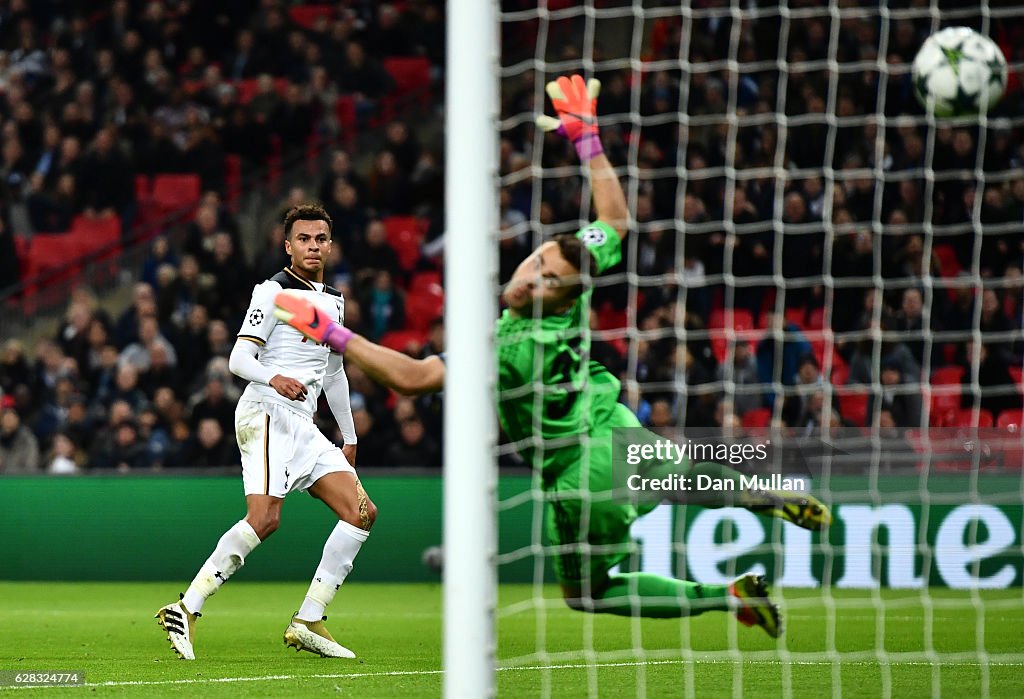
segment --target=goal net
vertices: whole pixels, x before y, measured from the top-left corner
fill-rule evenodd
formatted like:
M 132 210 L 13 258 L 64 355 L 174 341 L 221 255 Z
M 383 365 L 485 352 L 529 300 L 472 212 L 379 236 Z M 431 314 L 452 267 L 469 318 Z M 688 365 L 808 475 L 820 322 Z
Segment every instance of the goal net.
M 523 462 L 511 444 L 499 447 L 496 659 L 498 692 L 509 696 L 825 694 L 892 695 L 1000 693 L 1016 685 L 1023 659 L 1021 400 L 1024 206 L 1022 61 L 1024 7 L 1009 4 L 804 2 L 612 0 L 501 2 L 499 282 L 505 282 L 523 256 L 556 233 L 572 233 L 593 219 L 589 187 L 571 145 L 534 127 L 535 115 L 552 109 L 543 89 L 547 81 L 573 72 L 600 79 L 599 115 L 604 148 L 624 184 L 633 222 L 619 265 L 593 280 L 588 302 L 593 341 L 585 360 L 600 362 L 622 380 L 622 400 L 651 432 L 675 440 L 773 444 L 768 471 L 802 485 L 832 508 L 833 526 L 819 534 L 736 507 L 662 504 L 635 522 L 614 573 L 641 571 L 714 586 L 751 572 L 765 575 L 785 622 L 778 640 L 719 611 L 665 618 L 589 613 L 565 605 L 553 562 L 566 548 L 552 541 L 546 513 L 552 490 L 537 468 L 547 448 L 537 422 L 531 462 Z M 926 36 L 951 24 L 969 26 L 997 41 L 1011 66 L 1008 92 L 996 109 L 973 119 L 935 121 L 914 99 L 910 63 Z M 586 560 L 609 553 L 584 538 L 576 546 Z M 573 527 L 603 514 L 587 501 Z

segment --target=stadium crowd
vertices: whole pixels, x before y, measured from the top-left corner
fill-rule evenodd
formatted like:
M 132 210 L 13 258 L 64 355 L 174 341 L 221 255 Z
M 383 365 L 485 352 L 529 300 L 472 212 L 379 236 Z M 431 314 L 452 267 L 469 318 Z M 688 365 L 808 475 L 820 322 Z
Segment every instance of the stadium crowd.
M 790 19 L 787 76 L 776 69 L 780 30 L 777 16 L 745 20 L 738 29 L 739 74 L 725 68 L 734 28 L 728 18 L 700 19 L 688 34 L 689 60 L 709 70 L 600 70 L 604 147 L 617 166 L 637 152 L 636 243 L 624 246 L 624 262 L 595 290 L 592 326 L 600 331 L 591 355 L 633 383 L 623 397 L 652 428 L 782 424 L 803 432 L 822 425 L 829 394 L 832 424 L 898 427 L 952 424 L 975 402 L 994 418 L 1019 409 L 1024 307 L 1024 143 L 1021 126 L 1000 117 L 1024 113 L 1024 97 L 1015 76 L 989 130 L 941 127 L 933 136 L 899 115 L 920 115 L 906 68 L 930 25 L 900 19 L 888 35 L 887 82 L 874 70 L 840 72 L 834 98 L 839 125 L 829 125 L 830 80 L 824 63 L 832 30 L 826 18 Z M 84 285 L 74 292 L 58 335 L 31 348 L 9 339 L 0 354 L 0 473 L 238 464 L 231 416 L 241 387 L 226 362 L 253 284 L 277 272 L 284 263 L 281 225 L 270 228 L 263 250 L 243 250 L 238 222 L 225 204 L 224 155 L 240 155 L 245 171 L 260 172 L 277 140 L 282 151 L 302 154 L 312 136 L 333 143 L 340 135 L 332 99 L 353 94 L 361 126 L 381 125 L 379 101 L 390 89 L 384 56 L 425 55 L 440 75 L 444 44 L 442 3 L 419 0 L 401 3 L 339 2 L 332 17 L 299 27 L 284 4 L 265 0 L 253 11 L 231 2 L 112 2 L 109 12 L 91 13 L 90 4 L 9 1 L 0 16 L 0 202 L 0 287 L 17 280 L 13 235 L 64 229 L 74 215 L 135 217 L 132 175 L 172 171 L 199 172 L 205 193 L 183 240 L 156 238 L 125 312 L 111 317 Z M 382 126 L 381 147 L 370 155 L 338 147 L 319 186 L 291 191 L 281 206 L 319 197 L 334 220 L 334 249 L 327 280 L 346 294 L 346 324 L 376 341 L 418 326 L 408 351 L 426 354 L 443 351 L 443 325 L 408 301 L 418 277 L 440 275 L 436 259 L 405 265 L 384 230 L 388 216 L 420 215 L 434 238 L 442 228 L 441 151 L 421 143 L 420 130 L 396 119 Z M 500 277 L 506 280 L 540 235 L 574 227 L 581 216 L 580 178 L 546 178 L 536 190 L 530 172 L 535 134 L 527 119 L 502 134 Z M 361 466 L 440 465 L 441 409 L 437 397 L 406 399 L 389 394 L 349 366 Z M 875 61 L 881 43 L 877 18 L 845 20 L 838 29 L 840 62 Z M 525 72 L 504 81 L 503 116 L 533 115 L 541 74 Z M 667 17 L 654 23 L 645 51 L 651 61 L 678 59 L 684 25 Z M 1024 59 L 1022 27 L 996 20 L 991 31 L 1011 61 Z M 630 299 L 623 271 L 640 275 L 634 318 L 642 335 L 631 349 L 623 334 Z M 576 167 L 572 150 L 554 137 L 545 141 L 541 166 Z M 922 399 L 922 382 L 955 384 L 955 405 Z M 505 46 L 532 46 L 536 25 L 508 23 Z M 692 115 L 690 127 L 649 117 L 682 112 Z M 255 79 L 255 94 L 243 104 L 237 85 Z M 933 193 L 924 172 L 928 152 L 936 174 Z M 627 119 L 638 90 L 642 121 Z M 742 122 L 731 134 L 726 115 L 733 108 Z M 983 190 L 973 180 L 976 165 L 986 172 Z M 433 89 L 430 105 L 440 107 L 444 91 Z M 980 292 L 969 284 L 976 274 L 986 283 Z M 980 197 L 980 231 L 971 221 Z M 788 131 L 775 112 L 795 119 Z M 569 45 L 560 60 L 578 59 Z M 877 112 L 895 119 L 879 127 Z
M 621 166 L 635 153 L 637 245 L 625 247 L 617 283 L 596 289 L 594 328 L 623 328 L 629 296 L 624 271 L 638 274 L 636 379 L 641 389 L 627 399 L 656 426 L 782 425 L 806 431 L 823 425 L 956 426 L 1004 418 L 1020 423 L 1024 304 L 1024 137 L 1021 75 L 1010 72 L 1006 95 L 989 117 L 989 127 L 939 125 L 931 136 L 912 88 L 910 65 L 919 46 L 934 28 L 926 11 L 917 19 L 893 19 L 885 28 L 874 11 L 848 16 L 833 28 L 827 7 L 808 1 L 788 4 L 801 12 L 784 19 L 766 3 L 760 17 L 744 17 L 737 27 L 726 10 L 685 23 L 680 15 L 656 19 L 644 48 L 645 72 L 602 68 L 605 50 L 595 41 L 596 76 L 603 80 L 599 108 L 605 151 Z M 534 135 L 529 125 L 543 75 L 522 70 L 504 83 L 503 113 L 515 126 L 504 132 L 501 167 L 508 183 L 505 249 L 525 249 L 534 183 L 528 172 Z M 552 177 L 543 182 L 539 219 L 547 225 L 580 219 L 581 190 L 574 178 Z M 987 28 L 1011 63 L 1024 61 L 1024 25 L 996 17 Z M 556 136 L 547 137 L 541 163 L 547 168 L 575 168 L 575 155 Z M 621 372 L 630 364 L 621 332 L 593 352 Z M 505 45 L 530 47 L 531 26 L 506 24 Z M 941 397 L 923 401 L 922 387 L 930 382 L 946 384 Z M 570 44 L 548 60 L 577 61 L 579 52 Z M 823 412 L 828 384 L 834 385 L 831 415 Z M 681 54 L 691 62 L 691 71 L 676 69 Z M 514 67 L 526 54 L 508 56 L 504 64 Z M 764 386 L 774 381 L 784 386 L 780 396 Z M 688 330 L 684 346 L 676 342 L 679 327 Z M 725 8 L 723 3 L 707 2 L 694 9 Z M 834 58 L 844 70 L 830 72 L 828 60 Z M 981 416 L 961 412 L 978 404 Z M 955 23 L 980 23 L 980 14 Z
M 127 311 L 110 316 L 86 285 L 74 290 L 58 335 L 27 348 L 17 338 L 5 341 L 0 371 L 0 472 L 237 464 L 232 414 L 240 386 L 225 362 L 254 283 L 278 272 L 285 263 L 280 225 L 269 231 L 266 250 L 244 250 L 239 225 L 226 201 L 226 156 L 238 156 L 243 175 L 264 173 L 272 155 L 286 162 L 304 158 L 311 144 L 342 145 L 330 154 L 328 171 L 313 188 L 292 190 L 282 207 L 309 199 L 322 199 L 335 222 L 331 282 L 346 291 L 349 322 L 375 339 L 404 324 L 403 284 L 409 281 L 384 237 L 382 219 L 416 213 L 426 220 L 436 219 L 441 199 L 439 153 L 423 146 L 386 101 L 396 85 L 383 64 L 388 58 L 422 57 L 435 75 L 443 69 L 444 34 L 443 3 L 427 0 L 397 3 L 339 2 L 314 8 L 268 0 L 258 3 L 113 0 L 110 4 L 11 0 L 0 7 L 0 289 L 19 282 L 18 238 L 67 230 L 75 218 L 119 217 L 127 244 L 138 214 L 135 175 L 198 173 L 204 193 L 184 236 L 159 236 L 141 270 Z M 436 408 L 391 399 L 352 369 L 355 414 L 364 436 L 361 463 L 424 465 L 439 464 Z M 357 172 L 348 128 L 382 131 L 368 166 Z M 336 106 L 341 95 L 355 104 L 353 124 L 342 124 Z M 431 92 L 431 110 L 441 97 Z M 437 330 L 424 334 L 437 343 Z

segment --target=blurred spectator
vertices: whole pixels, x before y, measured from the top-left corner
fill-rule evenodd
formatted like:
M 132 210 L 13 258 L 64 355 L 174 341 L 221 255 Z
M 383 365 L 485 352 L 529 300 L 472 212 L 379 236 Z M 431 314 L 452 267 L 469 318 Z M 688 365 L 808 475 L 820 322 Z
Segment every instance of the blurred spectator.
M 181 381 L 181 375 L 172 359 L 173 348 L 167 343 L 158 339 L 152 341 L 146 346 L 148 366 L 140 372 L 139 385 L 143 392 L 148 398 L 152 398 L 156 390 L 162 386 L 179 386 Z
M 58 475 L 65 475 L 80 473 L 79 460 L 81 456 L 79 451 L 69 437 L 64 434 L 57 434 L 54 438 L 48 457 L 46 471 L 51 474 Z
M 924 366 L 924 357 L 925 337 L 923 321 L 923 313 L 924 305 L 921 290 L 914 288 L 904 290 L 900 307 L 892 320 L 892 330 L 907 333 L 905 343 L 917 364 Z
M 372 286 L 360 297 L 360 303 L 363 310 L 363 318 L 367 328 L 368 337 L 376 342 L 387 332 L 400 329 L 404 325 L 405 315 L 403 294 L 395 286 L 391 274 L 385 270 L 378 270 L 375 275 Z
M 85 201 L 87 215 L 119 215 L 127 224 L 129 207 L 133 200 L 133 171 L 127 157 L 122 154 L 117 146 L 113 129 L 101 129 L 82 164 L 81 175 L 83 181 L 90 183 Z
M 201 268 L 213 279 L 212 294 L 213 305 L 209 307 L 211 314 L 217 318 L 234 320 L 240 317 L 251 290 L 251 275 L 243 257 L 237 254 L 231 236 L 225 232 L 219 232 L 214 235 L 212 252 L 200 260 Z
M 220 320 L 215 320 L 209 323 L 207 331 L 207 342 L 209 355 L 210 359 L 219 358 L 226 360 L 229 356 L 234 343 L 234 335 L 230 333 L 225 322 Z
M 971 340 L 965 344 L 966 356 L 969 366 L 978 363 L 978 393 L 976 394 L 972 384 L 972 371 L 969 367 L 964 376 L 964 383 L 961 393 L 961 407 L 966 408 L 979 407 L 990 412 L 995 417 L 1006 410 L 1020 410 L 1024 404 L 1020 391 L 1010 375 L 1005 359 L 990 351 L 988 345 Z
M 381 220 L 373 220 L 366 226 L 365 241 L 353 249 L 349 256 L 355 271 L 355 280 L 357 290 L 376 277 L 377 270 L 387 271 L 394 279 L 399 272 L 399 266 L 397 254 L 393 248 L 388 245 L 386 228 Z
M 410 173 L 401 169 L 393 152 L 385 149 L 378 152 L 374 158 L 373 167 L 368 178 L 367 187 L 367 204 L 380 216 L 404 215 L 410 213 L 410 196 L 411 190 Z
M 390 92 L 393 86 L 392 78 L 375 59 L 367 56 L 363 44 L 354 40 L 348 42 L 345 48 L 345 63 L 337 77 L 338 86 L 341 92 L 352 95 L 356 101 L 356 110 L 360 123 L 366 123 L 377 110 L 377 99 Z
M 749 342 L 741 341 L 733 344 L 733 361 L 731 369 L 724 364 L 717 366 L 717 379 L 724 382 L 731 381 L 735 386 L 735 393 L 730 393 L 727 388 L 727 394 L 736 414 L 742 416 L 751 410 L 763 407 L 763 398 L 760 391 L 752 392 L 746 389 L 760 383 L 757 364 Z
M 139 321 L 138 340 L 125 347 L 120 356 L 119 361 L 122 365 L 131 365 L 138 373 L 147 372 L 151 366 L 151 355 L 154 345 L 158 345 L 163 353 L 162 362 L 164 367 L 177 365 L 177 358 L 174 348 L 161 332 L 156 316 L 146 316 Z
M 10 339 L 5 342 L 0 357 L 0 390 L 4 394 L 13 393 L 15 386 L 31 381 L 32 370 L 25 353 L 24 347 L 18 339 Z
M 119 317 L 114 328 L 114 338 L 118 347 L 125 347 L 139 339 L 139 327 L 141 319 L 145 317 L 156 317 L 158 313 L 155 292 L 149 284 L 142 282 L 136 284 L 133 290 L 133 303 Z
M 21 277 L 21 272 L 18 262 L 14 238 L 14 232 L 10 225 L 8 213 L 6 207 L 1 207 L 0 212 L 0 290 L 7 289 L 18 283 Z
M 40 471 L 40 459 L 38 442 L 30 430 L 21 423 L 21 419 L 17 411 L 11 407 L 7 407 L 0 410 L 0 473 L 9 474 L 17 474 L 36 473 Z
M 919 383 L 921 375 L 921 368 L 904 342 L 886 340 L 889 320 L 880 329 L 876 324 L 870 338 L 859 342 L 850 360 L 850 372 L 848 382 L 852 384 L 872 384 L 880 381 L 880 368 L 887 365 L 897 368 L 902 381 Z M 880 343 L 880 365 L 875 365 L 874 354 L 876 343 Z M 874 338 L 882 337 L 880 342 Z
M 186 453 L 185 461 L 187 465 L 200 467 L 209 466 L 222 466 L 240 463 L 240 458 L 233 440 L 228 437 L 218 421 L 212 417 L 201 419 L 198 423 L 193 439 Z
M 387 452 L 387 466 L 404 466 L 437 467 L 441 465 L 441 457 L 440 448 L 433 436 L 428 434 L 421 419 L 416 412 L 415 407 L 411 400 L 403 397 L 396 405 L 394 412 L 394 420 L 398 427 L 398 440 L 392 443 Z
M 792 427 L 802 427 L 814 420 L 814 413 L 821 410 L 814 396 L 822 391 L 824 383 L 819 364 L 813 354 L 807 354 L 800 358 L 796 378 L 792 388 L 788 389 L 782 405 L 781 417 L 786 425 Z
M 159 236 L 153 240 L 150 255 L 143 264 L 140 280 L 155 289 L 159 289 L 157 274 L 159 268 L 166 265 L 176 268 L 179 264 L 178 256 L 172 249 L 166 236 Z
M 102 406 L 109 408 L 114 401 L 121 401 L 127 404 L 135 414 L 148 404 L 146 396 L 138 386 L 139 372 L 132 364 L 118 364 L 114 374 L 115 378 L 113 388 L 106 393 L 99 396 Z
M 784 317 L 770 311 L 766 316 L 767 335 L 757 344 L 756 359 L 760 383 L 771 385 L 776 375 L 783 385 L 790 386 L 796 382 L 800 359 L 812 352 L 812 347 L 797 325 L 786 321 Z M 775 400 L 774 390 L 768 389 L 764 395 L 765 405 L 772 406 Z
M 733 367 L 716 367 L 707 336 L 707 316 L 725 303 L 750 310 L 756 325 L 764 308 L 796 308 L 804 324 L 827 302 L 826 322 L 855 382 L 872 383 L 886 420 L 911 421 L 903 399 L 917 392 L 921 366 L 935 367 L 978 330 L 987 353 L 981 399 L 1018 396 L 1005 365 L 1024 356 L 1021 266 L 1024 236 L 1011 228 L 1024 217 L 1019 125 L 1020 90 L 1011 90 L 990 116 L 988 131 L 939 125 L 932 136 L 903 116 L 920 117 L 906 66 L 928 30 L 908 20 L 854 19 L 834 27 L 813 11 L 791 18 L 789 46 L 779 48 L 776 17 L 698 18 L 685 45 L 679 16 L 659 18 L 642 38 L 652 64 L 678 60 L 682 46 L 710 70 L 686 75 L 655 69 L 635 80 L 627 68 L 609 68 L 605 50 L 595 45 L 605 149 L 615 165 L 640 172 L 634 200 L 638 234 L 619 271 L 642 275 L 635 309 L 623 283 L 603 285 L 594 293 L 601 328 L 623 311 L 646 336 L 637 340 L 636 385 L 664 412 L 663 398 L 690 425 L 724 425 L 761 402 L 761 396 L 740 392 L 721 401 L 722 382 L 799 384 L 796 362 L 811 349 L 798 327 L 772 318 L 755 354 L 737 346 Z M 19 280 L 15 232 L 67 230 L 76 216 L 116 212 L 127 224 L 135 205 L 133 173 L 198 172 L 205 189 L 223 190 L 226 152 L 240 157 L 244 197 L 276 148 L 303 157 L 311 133 L 331 148 L 328 175 L 315 185 L 336 223 L 328 281 L 346 289 L 346 324 L 375 336 L 404 327 L 401 298 L 408 285 L 381 218 L 414 212 L 429 219 L 428 241 L 443 233 L 443 161 L 434 135 L 445 42 L 443 3 L 350 3 L 309 31 L 292 25 L 282 4 L 112 2 L 104 12 L 75 14 L 16 0 L 0 25 L 3 105 L 0 118 L 0 287 Z M 13 344 L 0 355 L 0 388 L 42 436 L 58 431 L 88 449 L 90 420 L 105 421 L 119 404 L 119 363 L 148 366 L 126 398 L 151 397 L 154 410 L 136 413 L 138 438 L 155 464 L 184 463 L 186 443 L 195 446 L 180 405 L 189 392 L 206 391 L 207 365 L 228 355 L 249 288 L 284 267 L 282 229 L 268 226 L 267 247 L 255 253 L 228 212 L 223 191 L 206 191 L 184 238 L 171 226 L 142 267 L 132 306 L 112 324 L 94 303 L 71 302 L 56 345 L 41 343 L 33 363 Z M 538 236 L 572 228 L 587 215 L 586 191 L 577 177 L 534 177 L 535 130 L 530 127 L 542 76 L 524 70 L 507 76 L 502 96 L 502 232 L 501 271 L 506 278 Z M 430 110 L 416 114 L 394 100 L 381 101 L 395 86 L 382 61 L 394 55 L 426 56 L 431 63 Z M 889 38 L 887 94 L 879 95 L 872 74 L 791 69 L 780 76 L 776 59 L 875 61 L 883 28 Z M 508 66 L 530 57 L 537 23 L 510 21 L 502 26 Z M 397 444 L 385 393 L 363 382 L 364 420 Z M 339 94 L 355 99 L 360 159 L 337 147 Z M 543 167 L 579 165 L 565 141 L 549 133 L 536 156 Z M 626 371 L 624 341 L 593 344 L 591 356 Z M 923 317 L 936 329 L 963 333 L 928 356 Z M 439 402 L 417 402 L 428 437 L 440 435 Z M 990 31 L 1008 46 L 1019 33 L 1008 17 L 992 16 Z M 801 397 L 808 424 L 821 422 L 818 392 Z M 768 118 L 780 105 L 792 122 L 787 135 Z M 733 56 L 756 69 L 735 77 L 725 64 Z M 685 128 L 668 118 L 682 104 L 694 120 Z M 984 188 L 953 173 L 984 170 Z M 673 384 L 686 383 L 686 405 L 674 405 Z M 580 49 L 570 47 L 550 60 L 580 61 Z M 872 115 L 883 102 L 888 121 L 882 129 Z M 622 118 L 637 102 L 646 121 Z M 976 294 L 978 274 L 997 283 Z M 284 187 L 307 183 L 292 179 L 285 161 Z M 684 242 L 668 221 L 686 224 Z M 686 330 L 685 350 L 677 348 L 679 327 Z M 230 404 L 234 387 L 230 377 L 223 384 Z M 374 451 L 364 436 L 360 459 Z M 674 273 L 673 285 L 651 278 Z M 295 187 L 288 203 L 307 196 Z M 776 291 L 777 278 L 795 282 Z M 926 239 L 921 224 L 937 226 Z
M 222 432 L 233 435 L 234 425 L 234 411 L 237 395 L 229 395 L 225 386 L 226 377 L 216 372 L 208 372 L 208 377 L 204 388 L 190 399 L 188 408 L 190 426 L 195 430 L 203 420 L 212 419 L 218 423 Z
M 146 444 L 141 438 L 137 423 L 129 417 L 112 425 L 111 429 L 98 437 L 89 458 L 91 469 L 115 469 L 122 472 L 151 467 L 153 461 Z
M 917 427 L 921 425 L 922 402 L 919 386 L 908 385 L 902 373 L 901 361 L 894 357 L 890 357 L 883 362 L 880 378 L 880 393 L 872 392 L 869 396 L 867 414 L 869 420 L 874 420 L 876 396 L 880 395 L 880 410 L 889 413 L 895 426 L 904 427 Z
M 384 431 L 383 425 L 378 425 L 375 419 L 366 406 L 365 401 L 360 395 L 357 399 L 354 394 L 352 403 L 353 419 L 358 440 L 357 462 L 361 465 L 372 466 L 388 466 L 388 447 L 394 440 L 394 435 Z

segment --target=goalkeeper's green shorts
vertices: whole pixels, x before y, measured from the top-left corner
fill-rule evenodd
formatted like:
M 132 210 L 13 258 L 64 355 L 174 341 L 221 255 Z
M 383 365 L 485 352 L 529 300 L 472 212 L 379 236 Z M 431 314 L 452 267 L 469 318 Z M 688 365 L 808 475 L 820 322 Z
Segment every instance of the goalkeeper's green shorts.
M 627 503 L 612 497 L 612 428 L 641 427 L 639 420 L 626 406 L 618 404 L 607 424 L 592 431 L 587 462 L 569 465 L 548 488 L 545 516 L 545 527 L 556 576 L 559 582 L 575 585 L 600 586 L 608 576 L 608 571 L 628 557 L 636 549 L 630 535 L 631 523 L 657 506 L 657 502 Z

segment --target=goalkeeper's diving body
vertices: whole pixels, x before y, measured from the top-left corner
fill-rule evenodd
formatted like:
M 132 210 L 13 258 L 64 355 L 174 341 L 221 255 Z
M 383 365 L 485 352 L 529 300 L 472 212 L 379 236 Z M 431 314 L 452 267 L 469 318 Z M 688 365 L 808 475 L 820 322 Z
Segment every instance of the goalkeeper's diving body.
M 624 193 L 598 137 L 595 112 L 599 83 L 572 76 L 547 85 L 560 119 L 538 117 L 538 125 L 570 137 L 588 170 L 597 219 L 572 236 L 560 236 L 539 246 L 518 267 L 501 295 L 507 306 L 495 327 L 498 359 L 498 414 L 503 429 L 528 463 L 539 464 L 546 498 L 545 525 L 550 546 L 559 551 L 553 566 L 568 606 L 582 611 L 664 618 L 686 616 L 710 610 L 734 610 L 742 623 L 760 626 L 773 638 L 781 633 L 778 608 L 769 601 L 767 585 L 761 576 L 743 575 L 728 585 L 710 585 L 644 573 L 611 573 L 630 554 L 630 524 L 659 504 L 613 499 L 612 429 L 642 427 L 634 414 L 618 401 L 621 382 L 602 365 L 589 359 L 590 333 L 587 324 L 590 292 L 583 283 L 591 272 L 598 274 L 621 260 L 621 241 L 628 231 L 628 211 Z M 442 391 L 445 374 L 444 358 L 436 356 L 418 360 L 378 345 L 325 318 L 301 298 L 279 294 L 277 316 L 316 341 L 330 345 L 380 383 L 408 395 Z M 728 492 L 720 501 L 700 500 L 705 507 L 737 505 L 814 530 L 825 528 L 832 519 L 827 508 L 810 495 L 781 491 Z M 738 483 L 741 474 L 718 463 L 689 464 L 687 476 L 701 474 Z M 666 493 L 665 498 L 686 503 L 686 494 Z M 534 436 L 539 429 L 545 446 L 534 450 Z

